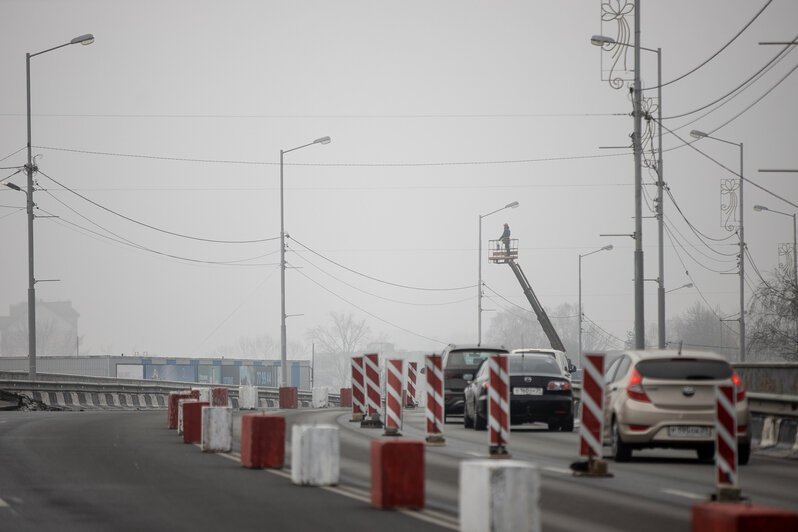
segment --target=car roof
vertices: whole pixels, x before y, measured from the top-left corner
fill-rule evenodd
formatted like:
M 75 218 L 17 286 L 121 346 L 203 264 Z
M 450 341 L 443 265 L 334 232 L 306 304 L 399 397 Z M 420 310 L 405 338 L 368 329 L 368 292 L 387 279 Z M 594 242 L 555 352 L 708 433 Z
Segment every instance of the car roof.
M 507 352 L 507 349 L 502 346 L 478 344 L 449 344 L 444 350 L 444 352 L 459 351 L 465 350 L 472 351 L 502 351 Z
M 521 348 L 512 350 L 512 353 L 536 353 L 549 354 L 555 356 L 559 353 L 563 353 L 565 352 L 549 348 Z
M 708 351 L 689 350 L 689 351 L 670 349 L 658 350 L 634 350 L 624 351 L 620 354 L 627 354 L 637 361 L 655 359 L 677 359 L 679 358 L 692 359 L 721 360 L 729 362 L 726 358 L 714 352 Z

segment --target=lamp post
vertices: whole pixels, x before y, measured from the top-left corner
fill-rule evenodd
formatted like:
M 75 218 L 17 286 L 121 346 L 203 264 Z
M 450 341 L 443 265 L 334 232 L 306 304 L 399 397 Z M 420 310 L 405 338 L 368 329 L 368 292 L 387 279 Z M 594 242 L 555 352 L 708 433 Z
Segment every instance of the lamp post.
M 578 257 L 578 313 L 579 337 L 578 358 L 578 367 L 582 368 L 581 361 L 582 363 L 582 314 L 583 316 L 582 307 L 582 281 L 581 272 L 582 258 L 602 251 L 608 251 L 613 249 L 613 245 L 610 244 L 601 248 L 585 254 L 580 254 Z
M 509 208 L 515 208 L 519 206 L 519 202 L 515 201 L 495 210 L 483 215 L 479 215 L 479 227 L 478 260 L 478 338 L 477 345 L 481 345 L 482 327 L 481 315 L 483 310 L 481 303 L 482 299 L 482 219 L 496 213 Z
M 643 114 L 641 99 L 640 70 L 640 50 L 656 52 L 658 60 L 658 96 L 660 100 L 658 117 L 660 129 L 659 143 L 657 216 L 660 222 L 659 229 L 660 255 L 659 263 L 661 280 L 658 291 L 659 339 L 660 347 L 664 347 L 665 332 L 664 327 L 664 265 L 662 255 L 662 156 L 661 131 L 661 49 L 651 49 L 640 46 L 640 13 L 639 4 L 634 8 L 635 30 L 635 38 L 634 45 L 617 41 L 610 37 L 595 34 L 591 39 L 591 43 L 596 46 L 619 45 L 634 48 L 634 57 L 633 103 L 634 131 L 632 138 L 635 170 L 634 188 L 635 208 L 635 226 L 634 237 L 635 241 L 634 262 L 635 334 L 635 348 L 645 350 L 644 295 L 644 259 L 642 245 L 642 162 L 641 119 Z
M 771 212 L 782 215 L 792 217 L 793 225 L 793 247 L 792 251 L 793 265 L 793 277 L 797 291 L 798 289 L 798 254 L 797 256 L 798 248 L 798 234 L 796 230 L 796 213 L 791 214 L 776 210 L 760 205 L 754 205 L 753 209 L 758 212 L 765 211 Z M 798 316 L 796 316 L 796 331 L 798 334 Z
M 281 381 L 280 385 L 283 387 L 287 386 L 288 381 L 287 372 L 286 316 L 285 303 L 285 273 L 286 269 L 285 252 L 284 206 L 284 154 L 292 152 L 316 144 L 327 144 L 331 142 L 331 138 L 328 135 L 317 139 L 312 142 L 293 148 L 286 150 L 280 150 L 280 231 L 281 253 L 280 257 L 281 269 Z
M 658 349 L 665 349 L 665 329 L 664 252 L 664 236 L 663 191 L 664 187 L 663 174 L 662 143 L 662 90 L 661 67 L 661 48 L 654 49 L 641 46 L 636 41 L 635 48 L 655 53 L 657 54 L 657 93 L 658 103 L 657 107 L 658 137 L 657 188 L 656 216 L 658 223 L 658 247 L 659 251 L 658 266 Z M 590 42 L 596 46 L 612 45 L 631 46 L 626 43 L 618 42 L 611 37 L 600 35 L 593 35 Z M 639 233 L 636 225 L 635 239 L 640 242 L 640 247 L 636 246 L 636 252 L 640 249 L 641 275 L 635 277 L 635 288 L 637 301 L 638 279 L 641 292 L 642 290 L 642 237 L 638 238 Z M 639 58 L 636 54 L 635 65 L 635 95 L 640 91 L 638 66 Z M 640 223 L 641 210 L 639 194 L 636 190 L 636 223 Z M 642 115 L 641 102 L 635 98 L 635 113 Z M 642 187 L 641 179 L 636 175 L 636 187 Z M 638 150 L 642 151 L 640 144 L 634 144 L 636 156 Z M 637 129 L 637 143 L 641 143 L 639 129 Z M 637 336 L 638 322 L 636 313 L 635 327 Z M 640 161 L 636 159 L 636 169 L 639 170 Z M 639 317 L 642 326 L 643 318 L 642 313 Z M 642 305 L 642 292 L 639 298 Z M 638 343 L 637 348 L 644 348 Z M 637 125 L 640 117 L 636 117 Z M 635 263 L 637 268 L 637 257 Z
M 31 110 L 31 92 L 30 61 L 33 57 L 74 44 L 88 45 L 94 42 L 94 37 L 90 34 L 86 34 L 74 38 L 69 42 L 35 53 L 26 53 L 26 88 L 27 110 L 27 163 L 25 167 L 27 176 L 27 195 L 28 241 L 28 322 L 29 344 L 29 380 L 36 380 L 36 321 L 35 298 L 34 254 L 34 233 L 33 229 L 34 213 L 34 206 L 33 195 L 34 189 L 33 174 L 36 169 L 32 155 Z
M 745 255 L 744 226 L 744 209 L 743 196 L 744 186 L 743 155 L 744 151 L 743 147 L 743 143 L 737 143 L 711 136 L 708 134 L 698 130 L 691 130 L 690 135 L 694 138 L 699 139 L 704 138 L 708 138 L 739 147 L 740 155 L 739 186 L 739 241 L 739 282 L 740 316 L 739 320 L 740 328 L 740 350 L 739 357 L 741 362 L 745 362 L 745 293 L 744 270 Z

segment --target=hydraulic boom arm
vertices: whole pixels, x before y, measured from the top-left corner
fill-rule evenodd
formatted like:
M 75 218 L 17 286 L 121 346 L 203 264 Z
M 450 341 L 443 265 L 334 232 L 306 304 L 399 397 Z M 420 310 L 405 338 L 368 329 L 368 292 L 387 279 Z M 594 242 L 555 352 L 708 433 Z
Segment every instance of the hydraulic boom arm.
M 565 347 L 543 308 L 537 298 L 520 266 L 514 260 L 510 259 L 506 261 L 517 278 L 523 289 L 524 293 L 533 309 L 541 326 L 547 337 L 553 349 L 565 352 Z

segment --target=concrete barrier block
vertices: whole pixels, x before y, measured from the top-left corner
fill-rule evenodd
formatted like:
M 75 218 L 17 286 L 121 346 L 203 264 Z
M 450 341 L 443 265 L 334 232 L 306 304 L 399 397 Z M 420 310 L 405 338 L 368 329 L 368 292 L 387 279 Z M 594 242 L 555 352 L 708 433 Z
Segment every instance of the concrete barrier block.
M 762 429 L 762 433 L 760 443 L 760 447 L 763 448 L 771 447 L 776 445 L 778 438 L 779 425 L 781 420 L 772 416 L 767 416 L 764 420 Z
M 181 401 L 183 414 L 183 439 L 184 443 L 201 443 L 202 418 L 202 407 L 210 405 L 208 402 L 192 400 L 188 401 Z
M 284 409 L 293 409 L 298 408 L 299 403 L 298 400 L 298 391 L 296 387 L 279 387 L 279 408 Z
M 257 387 L 248 385 L 239 387 L 239 409 L 244 410 L 250 410 L 258 408 L 258 394 Z
M 314 408 L 325 408 L 329 406 L 329 391 L 327 387 L 321 387 L 317 388 L 312 388 L 312 397 L 311 406 Z
M 491 530 L 496 532 L 525 530 L 537 532 L 541 531 L 541 519 L 539 507 L 540 487 L 540 474 L 536 464 L 514 460 L 470 460 L 461 462 L 459 481 L 460 530 L 466 532 Z
M 178 429 L 178 420 L 179 414 L 178 401 L 182 398 L 199 398 L 198 393 L 195 397 L 191 391 L 182 391 L 180 392 L 170 392 L 168 396 L 167 411 L 167 427 L 170 429 Z
M 706 502 L 693 505 L 691 516 L 691 532 L 749 532 L 785 530 L 798 530 L 798 513 L 783 509 L 735 502 Z
M 241 442 L 241 465 L 250 468 L 282 468 L 284 464 L 285 452 L 285 418 L 279 415 L 267 414 L 247 414 L 242 417 Z
M 338 428 L 331 425 L 293 425 L 292 430 L 292 454 L 291 458 L 292 480 L 294 484 L 315 486 L 338 485 L 340 469 L 340 448 Z
M 211 400 L 211 389 L 207 387 L 192 387 L 192 391 L 198 391 L 199 395 L 198 399 L 199 401 L 210 402 Z
M 341 388 L 339 393 L 340 401 L 339 407 L 352 407 L 352 388 Z
M 232 408 L 227 406 L 221 407 L 211 406 L 202 407 L 202 419 L 201 448 L 203 452 L 230 452 L 232 448 L 233 433 Z
M 371 504 L 379 509 L 406 508 L 423 509 L 425 498 L 424 484 L 425 480 L 424 469 L 424 443 L 420 441 L 387 438 L 372 440 L 370 446 L 371 483 Z
M 216 387 L 212 389 L 211 398 L 211 406 L 220 407 L 224 407 L 229 405 L 228 389 L 225 387 Z
M 188 395 L 190 396 L 178 399 L 178 405 L 177 409 L 178 415 L 177 429 L 178 435 L 182 435 L 184 430 L 184 420 L 183 418 L 184 414 L 183 403 L 191 401 L 197 401 L 198 399 L 192 395 Z

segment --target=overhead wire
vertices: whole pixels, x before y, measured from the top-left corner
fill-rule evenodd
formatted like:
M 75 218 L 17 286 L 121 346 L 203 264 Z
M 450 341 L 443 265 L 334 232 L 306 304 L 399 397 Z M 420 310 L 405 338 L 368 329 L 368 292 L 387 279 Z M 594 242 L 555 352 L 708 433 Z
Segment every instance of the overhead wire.
M 295 238 L 291 237 L 292 240 L 306 250 L 322 259 L 343 269 L 362 277 L 381 283 L 401 288 L 423 291 L 454 291 L 459 290 L 472 289 L 478 285 L 470 285 L 458 287 L 438 288 L 420 287 L 416 287 L 387 281 L 371 276 L 348 267 L 329 258 L 312 249 Z
M 191 240 L 213 243 L 232 244 L 244 244 L 261 243 L 278 239 L 281 237 L 274 237 L 258 239 L 244 240 L 222 240 L 199 237 L 184 234 L 171 231 L 154 226 L 129 217 L 102 205 L 73 190 L 40 170 L 39 173 L 64 189 L 79 197 L 97 207 L 132 223 L 169 235 Z

